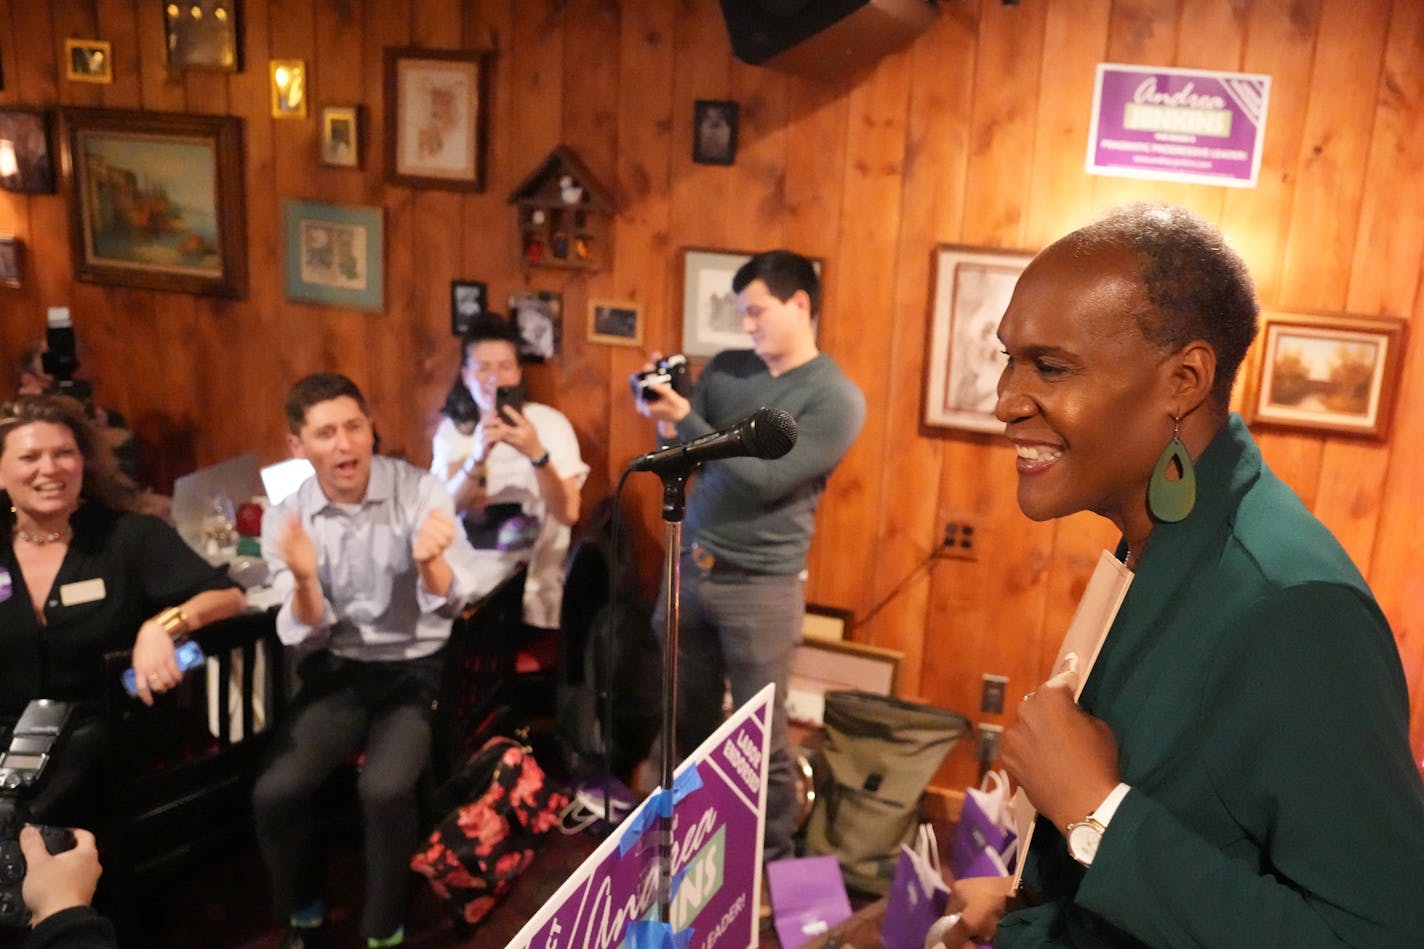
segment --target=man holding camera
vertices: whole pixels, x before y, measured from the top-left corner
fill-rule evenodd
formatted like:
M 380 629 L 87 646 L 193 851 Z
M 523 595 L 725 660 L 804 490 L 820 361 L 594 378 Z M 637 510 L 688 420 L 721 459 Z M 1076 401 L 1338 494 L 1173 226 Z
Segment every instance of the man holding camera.
M 775 461 L 748 457 L 709 461 L 700 471 L 687 505 L 683 537 L 677 740 L 680 755 L 692 751 L 721 724 L 723 694 L 728 684 L 738 707 L 771 681 L 778 688 L 771 737 L 764 858 L 769 861 L 792 856 L 795 775 L 784 704 L 790 661 L 803 625 L 805 567 L 817 504 L 831 472 L 857 437 L 866 413 L 863 393 L 815 343 L 821 284 L 811 260 L 783 249 L 757 254 L 737 271 L 732 282 L 743 327 L 752 339 L 753 349 L 722 351 L 709 362 L 688 397 L 677 392 L 676 380 L 647 382 L 637 403 L 639 412 L 656 420 L 660 444 L 683 442 L 733 425 L 763 406 L 786 410 L 797 420 L 798 438 L 790 452 Z M 664 632 L 667 606 L 664 592 L 652 621 L 659 636 Z

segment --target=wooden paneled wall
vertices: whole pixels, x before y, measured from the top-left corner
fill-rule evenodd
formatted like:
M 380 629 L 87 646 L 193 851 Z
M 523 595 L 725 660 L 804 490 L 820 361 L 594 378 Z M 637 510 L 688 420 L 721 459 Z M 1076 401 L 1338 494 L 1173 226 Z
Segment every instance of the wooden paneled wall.
M 1098 548 L 1115 540 L 1106 523 L 1089 516 L 1033 525 L 1017 512 L 1010 452 L 987 435 L 924 433 L 919 424 L 932 249 L 942 242 L 1031 250 L 1129 199 L 1163 199 L 1190 206 L 1221 225 L 1249 260 L 1265 307 L 1409 317 L 1414 324 L 1393 431 L 1388 443 L 1259 432 L 1268 459 L 1341 538 L 1372 583 L 1394 625 L 1413 691 L 1415 751 L 1424 756 L 1424 489 L 1413 455 L 1424 442 L 1424 348 L 1419 293 L 1424 226 L 1424 7 L 1415 0 L 1120 0 L 943 0 L 933 31 L 863 74 L 825 83 L 736 64 L 713 0 L 245 0 L 244 72 L 233 75 L 165 71 L 160 0 L 0 0 L 1 105 L 109 107 L 233 114 L 244 119 L 250 296 L 238 302 L 74 282 L 64 182 L 57 196 L 0 195 L 0 230 L 19 234 L 29 249 L 22 290 L 0 288 L 5 357 L 39 334 L 47 305 L 70 305 L 101 399 L 132 418 L 155 482 L 254 446 L 270 462 L 284 453 L 279 403 L 287 384 L 308 370 L 341 369 L 361 382 L 374 402 L 385 449 L 421 463 L 459 356 L 447 330 L 450 279 L 485 279 L 496 302 L 522 287 L 562 292 L 565 308 L 561 357 L 528 373 L 533 394 L 570 415 L 594 468 L 586 498 L 603 497 L 628 459 L 651 445 L 650 429 L 630 408 L 625 379 L 642 354 L 584 340 L 588 298 L 636 299 L 646 310 L 648 347 L 675 352 L 680 343 L 680 247 L 795 248 L 826 260 L 824 346 L 863 388 L 871 408 L 864 432 L 830 484 L 813 553 L 810 599 L 867 614 L 936 548 L 950 519 L 976 526 L 978 561 L 943 560 L 919 575 L 854 638 L 904 651 L 903 693 L 977 715 L 980 674 L 1007 674 L 1012 698 L 1041 680 Z M 1254 190 L 1175 185 L 1088 176 L 1083 172 L 1095 64 L 1103 61 L 1264 72 L 1273 77 L 1264 165 Z M 475 196 L 384 184 L 381 49 L 395 45 L 494 50 L 488 188 Z M 281 202 L 285 197 L 382 206 L 386 216 L 386 311 L 381 315 L 286 302 L 282 288 Z M 620 196 L 614 267 L 591 277 L 520 266 L 508 192 L 557 144 L 570 145 Z M 318 120 L 269 119 L 266 65 L 270 58 L 306 59 L 313 107 L 358 103 L 366 107 L 365 169 L 330 169 L 318 163 Z M 690 162 L 692 100 L 724 97 L 741 102 L 740 149 L 733 167 Z M 65 37 L 97 37 L 113 43 L 115 82 L 100 86 L 65 81 L 61 66 Z M 657 562 L 657 480 L 633 478 L 631 497 L 647 559 Z M 960 784 L 976 775 L 968 741 L 953 752 L 939 783 Z

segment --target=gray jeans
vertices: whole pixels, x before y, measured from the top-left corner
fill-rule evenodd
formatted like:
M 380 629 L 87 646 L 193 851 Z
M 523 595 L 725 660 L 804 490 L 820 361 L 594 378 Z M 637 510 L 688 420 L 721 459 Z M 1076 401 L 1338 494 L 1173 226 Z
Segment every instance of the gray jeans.
M 723 695 L 729 686 L 735 707 L 740 707 L 768 683 L 776 684 L 768 778 L 764 860 L 770 861 L 793 856 L 792 836 L 795 813 L 795 766 L 788 735 L 785 696 L 792 653 L 801 639 L 804 616 L 804 583 L 798 575 L 764 575 L 700 570 L 688 555 L 681 562 L 681 583 L 676 740 L 679 759 L 689 754 L 723 722 Z M 652 623 L 660 641 L 666 636 L 666 591 L 661 592 Z

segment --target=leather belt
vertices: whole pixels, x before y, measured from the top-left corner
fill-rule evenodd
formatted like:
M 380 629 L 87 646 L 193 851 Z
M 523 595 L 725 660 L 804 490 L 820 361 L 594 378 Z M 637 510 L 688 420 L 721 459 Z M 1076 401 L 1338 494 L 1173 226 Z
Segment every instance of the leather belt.
M 711 575 L 738 576 L 758 576 L 760 572 L 745 568 L 718 557 L 695 541 L 690 548 L 690 556 L 693 562 L 704 574 Z

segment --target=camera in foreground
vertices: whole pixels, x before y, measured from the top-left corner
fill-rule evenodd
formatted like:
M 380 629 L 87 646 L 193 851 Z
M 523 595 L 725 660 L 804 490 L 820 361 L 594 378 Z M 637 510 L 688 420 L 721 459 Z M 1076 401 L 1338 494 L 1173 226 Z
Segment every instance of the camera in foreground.
M 652 386 L 659 385 L 668 385 L 678 394 L 686 399 L 692 393 L 692 385 L 687 357 L 681 354 L 674 354 L 658 360 L 654 369 L 635 373 L 630 376 L 630 387 L 634 398 L 646 401 L 656 401 L 662 397 Z
M 19 835 L 28 817 L 27 801 L 34 792 L 57 745 L 66 734 L 72 709 L 69 703 L 43 699 L 30 701 L 17 723 L 8 746 L 0 755 L 0 929 L 25 927 L 30 914 L 23 901 L 22 888 L 27 865 L 19 844 Z M 66 828 L 39 827 L 40 832 L 48 851 L 53 855 L 73 848 L 76 842 L 73 833 Z

